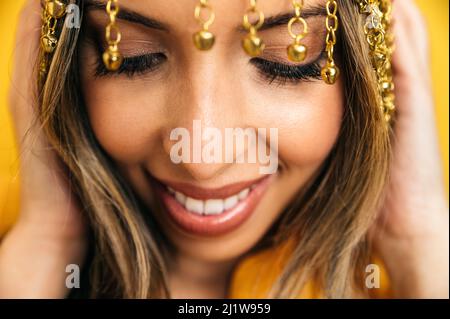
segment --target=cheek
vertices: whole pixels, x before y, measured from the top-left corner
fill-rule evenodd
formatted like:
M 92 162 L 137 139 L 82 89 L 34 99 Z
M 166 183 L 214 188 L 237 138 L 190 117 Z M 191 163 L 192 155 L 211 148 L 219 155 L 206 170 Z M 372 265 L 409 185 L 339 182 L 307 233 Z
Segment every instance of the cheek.
M 304 167 L 311 166 L 317 167 L 326 158 L 333 147 L 338 137 L 341 125 L 344 106 L 342 83 L 339 82 L 332 86 L 321 83 L 307 84 L 307 90 L 298 89 L 298 92 L 288 92 L 280 99 L 275 100 L 265 99 L 272 102 L 272 106 L 265 104 L 273 110 L 266 113 L 270 115 L 269 123 L 270 127 L 277 127 L 279 131 L 279 156 L 281 161 L 291 165 Z M 277 106 L 275 111 L 273 105 Z M 278 93 L 278 97 L 282 96 Z
M 143 162 L 155 145 L 158 134 L 158 125 L 160 118 L 158 111 L 160 105 L 164 104 L 163 98 L 159 98 L 158 90 L 148 90 L 137 89 L 135 85 L 127 85 L 127 81 L 118 81 L 114 79 L 92 79 L 84 76 L 83 87 L 85 100 L 91 126 L 96 137 L 100 144 L 109 155 L 118 162 L 132 164 Z
M 159 84 L 143 82 L 139 84 L 131 80 L 118 80 L 112 77 L 97 79 L 90 76 L 85 70 L 82 74 L 83 92 L 92 128 L 96 137 L 101 145 L 112 158 L 123 164 L 138 164 L 144 162 L 161 149 L 162 132 L 167 116 L 164 112 L 164 105 L 167 105 L 168 91 L 162 80 Z M 246 105 L 257 105 L 257 110 L 250 106 L 245 109 L 251 113 L 244 114 L 248 126 L 269 127 L 279 128 L 278 146 L 280 161 L 296 166 L 317 166 L 324 160 L 331 150 L 339 133 L 344 105 L 341 81 L 332 86 L 317 82 L 301 85 L 295 89 L 271 88 L 257 89 L 258 97 L 252 96 L 252 102 Z M 255 92 L 255 86 L 249 92 Z

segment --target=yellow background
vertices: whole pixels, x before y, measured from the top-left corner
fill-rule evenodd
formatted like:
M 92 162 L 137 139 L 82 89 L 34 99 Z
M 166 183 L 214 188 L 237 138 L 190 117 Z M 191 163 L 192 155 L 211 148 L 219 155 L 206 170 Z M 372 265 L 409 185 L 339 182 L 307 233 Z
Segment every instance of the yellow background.
M 14 47 L 14 32 L 17 16 L 24 0 L 7 1 L 1 0 L 0 7 L 0 115 L 0 234 L 12 224 L 17 215 L 18 207 L 18 192 L 19 188 L 17 174 L 18 168 L 16 151 L 13 138 L 13 132 L 7 106 L 7 96 L 11 75 L 12 54 Z M 427 21 L 430 35 L 432 71 L 434 84 L 433 88 L 436 104 L 436 114 L 440 140 L 441 151 L 443 159 L 446 186 L 448 191 L 449 175 L 449 74 L 449 21 L 448 17 L 449 5 L 447 0 L 416 0 Z

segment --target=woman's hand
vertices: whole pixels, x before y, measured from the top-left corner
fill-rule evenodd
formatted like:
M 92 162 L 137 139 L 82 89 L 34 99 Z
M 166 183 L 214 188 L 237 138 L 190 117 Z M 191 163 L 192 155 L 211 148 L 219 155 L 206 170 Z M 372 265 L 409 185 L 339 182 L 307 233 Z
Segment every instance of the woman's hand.
M 429 63 L 427 32 L 424 21 L 418 9 L 411 0 L 394 1 L 394 30 L 396 38 L 396 49 L 393 61 L 395 76 L 397 113 L 391 178 L 385 203 L 375 231 L 375 245 L 386 265 L 396 298 L 449 298 L 449 211 L 443 183 L 443 178 L 435 123 Z
M 39 123 L 34 123 L 36 116 L 37 78 L 34 72 L 38 53 L 41 22 L 39 1 L 29 0 L 21 15 L 18 26 L 14 73 L 10 93 L 10 105 L 15 127 L 21 162 L 21 208 L 19 220 L 2 241 L 0 247 L 0 298 L 61 298 L 66 296 L 68 291 L 65 285 L 67 264 L 76 264 L 81 266 L 86 250 L 85 225 L 75 200 L 72 196 L 63 166 L 48 144 L 39 128 Z

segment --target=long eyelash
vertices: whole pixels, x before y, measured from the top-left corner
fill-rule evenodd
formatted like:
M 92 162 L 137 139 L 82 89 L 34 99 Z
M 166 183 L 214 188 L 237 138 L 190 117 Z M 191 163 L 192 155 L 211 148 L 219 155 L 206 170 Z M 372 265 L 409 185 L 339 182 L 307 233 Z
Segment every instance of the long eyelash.
M 322 60 L 322 55 L 318 60 L 306 65 L 290 65 L 271 61 L 260 58 L 254 58 L 249 61 L 260 71 L 260 75 L 270 82 L 268 84 L 276 83 L 284 86 L 287 82 L 295 84 L 304 81 L 311 81 L 321 79 L 321 67 L 319 62 Z M 99 56 L 95 73 L 95 77 L 100 77 L 115 74 L 124 74 L 131 77 L 153 71 L 159 67 L 167 58 L 163 53 L 154 53 L 150 54 L 124 58 L 122 65 L 117 71 L 113 72 L 106 69 Z
M 144 74 L 155 70 L 168 58 L 162 53 L 154 53 L 132 57 L 124 57 L 122 64 L 118 70 L 114 72 L 108 71 L 99 57 L 96 68 L 95 76 L 99 77 L 114 74 L 124 74 L 130 77 L 137 75 Z
M 253 58 L 249 61 L 259 70 L 261 76 L 268 80 L 269 84 L 276 83 L 282 85 L 288 83 L 296 84 L 300 82 L 317 80 L 321 79 L 321 69 L 320 62 L 322 59 L 322 55 L 319 59 L 309 64 L 303 65 L 290 65 L 271 61 L 260 58 Z

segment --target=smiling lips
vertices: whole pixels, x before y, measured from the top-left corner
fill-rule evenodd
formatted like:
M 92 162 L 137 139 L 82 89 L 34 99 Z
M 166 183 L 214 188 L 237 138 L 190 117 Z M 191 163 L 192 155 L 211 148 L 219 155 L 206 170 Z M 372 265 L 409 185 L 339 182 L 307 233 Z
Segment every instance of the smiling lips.
M 233 184 L 216 189 L 206 189 L 183 183 L 173 183 L 167 181 L 156 183 L 156 190 L 162 201 L 167 209 L 168 214 L 175 223 L 185 231 L 193 234 L 205 236 L 214 236 L 223 234 L 231 231 L 239 227 L 253 212 L 263 195 L 269 183 L 269 176 L 255 180 Z

